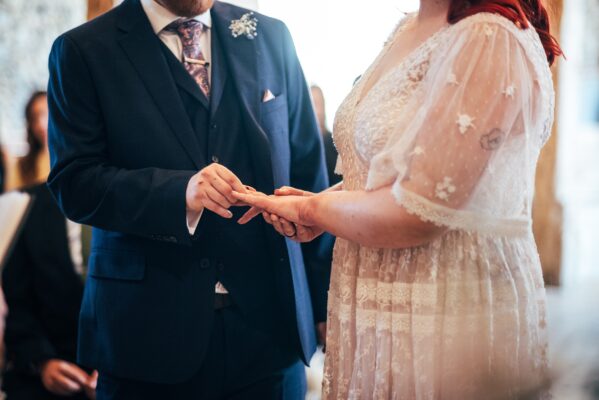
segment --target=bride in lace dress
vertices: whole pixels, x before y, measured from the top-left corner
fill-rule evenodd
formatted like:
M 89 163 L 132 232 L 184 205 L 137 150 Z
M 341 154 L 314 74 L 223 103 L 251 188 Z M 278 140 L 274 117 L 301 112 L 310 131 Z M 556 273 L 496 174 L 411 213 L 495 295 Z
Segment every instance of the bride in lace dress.
M 277 230 L 298 241 L 308 241 L 325 230 L 337 235 L 330 290 L 326 358 L 323 394 L 324 399 L 518 399 L 542 386 L 546 366 L 545 293 L 540 263 L 530 224 L 536 165 L 540 150 L 549 137 L 553 119 L 554 95 L 548 61 L 561 53 L 549 33 L 546 17 L 540 3 L 534 14 L 511 12 L 505 7 L 490 13 L 460 9 L 455 1 L 422 0 L 421 11 L 404 19 L 373 63 L 338 110 L 333 135 L 340 154 L 338 170 L 344 178 L 341 186 L 316 195 L 289 188 L 277 191 L 277 196 L 237 195 L 240 199 L 264 211 Z

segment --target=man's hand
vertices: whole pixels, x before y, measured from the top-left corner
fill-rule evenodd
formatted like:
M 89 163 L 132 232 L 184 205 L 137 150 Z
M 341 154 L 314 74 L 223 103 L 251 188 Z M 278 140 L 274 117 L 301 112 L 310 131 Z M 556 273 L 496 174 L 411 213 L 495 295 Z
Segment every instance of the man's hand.
M 233 190 L 240 193 L 247 193 L 248 191 L 235 174 L 225 167 L 217 163 L 213 163 L 203 169 L 191 178 L 188 184 L 186 194 L 186 201 L 187 209 L 193 211 L 201 211 L 205 208 L 224 218 L 231 219 L 233 215 L 229 209 L 232 206 L 237 206 L 244 205 L 232 195 Z
M 49 391 L 54 394 L 62 396 L 67 396 L 81 392 L 88 383 L 90 376 L 76 365 L 59 359 L 51 359 L 41 364 L 41 376 L 44 387 Z
M 99 376 L 98 371 L 93 371 L 93 373 L 89 376 L 88 381 L 84 387 L 84 392 L 87 398 L 91 400 L 95 400 L 96 398 L 96 391 L 98 376 Z

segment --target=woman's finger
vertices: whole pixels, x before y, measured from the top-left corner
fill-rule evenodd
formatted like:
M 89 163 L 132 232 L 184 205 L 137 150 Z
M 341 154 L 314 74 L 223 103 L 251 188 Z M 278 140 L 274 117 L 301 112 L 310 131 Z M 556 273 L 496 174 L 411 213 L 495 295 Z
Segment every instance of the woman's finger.
M 268 196 L 252 194 L 245 194 L 234 192 L 234 196 L 243 202 L 249 205 L 254 206 L 276 216 L 279 216 L 293 222 L 297 222 L 297 204 L 294 203 L 294 199 L 274 196 Z
M 270 198 L 266 196 L 261 196 L 256 194 L 250 193 L 242 193 L 234 190 L 233 195 L 236 199 L 241 201 L 248 205 L 256 207 L 266 211 L 273 212 L 269 208 L 273 205 Z
M 256 207 L 252 207 L 238 220 L 238 224 L 244 225 L 250 221 L 254 218 L 262 213 L 262 210 Z
M 279 218 L 279 222 L 286 237 L 291 237 L 296 236 L 297 232 L 294 224 L 293 224 L 286 220 L 282 218 Z
M 270 214 L 269 214 L 266 212 L 262 211 L 262 215 L 264 220 L 265 220 L 265 222 L 272 225 L 272 223 L 270 219 Z
M 313 239 L 313 235 L 312 230 L 309 229 L 302 225 L 297 225 L 296 223 L 296 230 L 297 234 L 296 235 L 299 241 L 303 242 L 307 242 L 312 240 Z
M 279 219 L 276 215 L 270 215 L 271 222 L 276 231 L 280 234 L 284 236 L 285 236 L 285 233 L 282 227 L 281 223 Z
M 234 201 L 231 204 L 234 206 L 251 206 L 251 205 L 244 202 L 233 196 L 233 191 L 232 189 L 230 196 Z M 248 190 L 247 194 L 250 194 L 256 196 L 268 197 L 269 196 L 264 193 L 260 192 L 248 186 L 245 186 L 249 189 Z
M 310 196 L 314 193 L 287 186 L 284 186 L 280 188 L 275 190 L 275 195 L 282 196 L 296 195 L 297 196 Z

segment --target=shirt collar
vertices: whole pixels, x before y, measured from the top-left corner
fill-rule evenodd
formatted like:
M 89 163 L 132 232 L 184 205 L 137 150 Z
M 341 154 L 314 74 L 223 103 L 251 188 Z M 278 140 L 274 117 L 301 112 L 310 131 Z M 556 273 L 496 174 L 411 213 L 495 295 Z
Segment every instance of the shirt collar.
M 142 7 L 147 16 L 154 31 L 157 35 L 168 25 L 181 17 L 174 14 L 169 10 L 163 6 L 159 4 L 154 0 L 141 0 Z M 201 14 L 192 18 L 200 22 L 210 30 L 212 23 L 210 9 L 202 14 Z

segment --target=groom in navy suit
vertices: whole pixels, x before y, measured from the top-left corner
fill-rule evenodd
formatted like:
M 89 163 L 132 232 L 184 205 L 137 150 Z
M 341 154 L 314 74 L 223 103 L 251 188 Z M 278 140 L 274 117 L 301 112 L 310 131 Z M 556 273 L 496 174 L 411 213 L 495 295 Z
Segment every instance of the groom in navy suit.
M 322 145 L 305 80 L 287 28 L 279 21 L 213 0 L 126 0 L 114 10 L 57 38 L 49 60 L 50 143 L 52 167 L 48 185 L 64 213 L 72 220 L 94 226 L 88 276 L 80 316 L 79 363 L 100 371 L 97 399 L 301 399 L 305 392 L 303 364 L 309 361 L 316 347 L 316 325 L 326 320 L 327 262 L 324 242 L 304 247 L 279 235 L 260 219 L 243 226 L 235 223 L 246 209 L 231 196 L 232 191 L 258 190 L 267 194 L 284 184 L 317 192 L 327 187 Z

